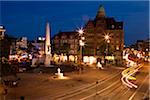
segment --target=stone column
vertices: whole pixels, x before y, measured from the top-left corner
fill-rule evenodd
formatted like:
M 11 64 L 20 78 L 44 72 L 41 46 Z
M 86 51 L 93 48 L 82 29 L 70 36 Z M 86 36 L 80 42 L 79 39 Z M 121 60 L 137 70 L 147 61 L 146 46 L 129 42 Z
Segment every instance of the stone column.
M 50 30 L 49 23 L 47 23 L 46 26 L 46 31 L 45 44 L 45 60 L 44 64 L 46 67 L 50 67 L 51 54 L 51 50 L 50 37 Z

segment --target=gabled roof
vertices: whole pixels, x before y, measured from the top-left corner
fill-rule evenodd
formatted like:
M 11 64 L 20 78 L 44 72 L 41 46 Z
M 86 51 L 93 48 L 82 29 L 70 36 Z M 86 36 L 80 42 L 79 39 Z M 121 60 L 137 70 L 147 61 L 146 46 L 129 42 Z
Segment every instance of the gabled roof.
M 116 22 L 114 18 L 112 17 L 107 17 L 106 19 L 105 17 L 106 23 L 115 23 Z
M 89 20 L 86 25 L 87 26 L 94 26 L 94 21 L 93 20 Z

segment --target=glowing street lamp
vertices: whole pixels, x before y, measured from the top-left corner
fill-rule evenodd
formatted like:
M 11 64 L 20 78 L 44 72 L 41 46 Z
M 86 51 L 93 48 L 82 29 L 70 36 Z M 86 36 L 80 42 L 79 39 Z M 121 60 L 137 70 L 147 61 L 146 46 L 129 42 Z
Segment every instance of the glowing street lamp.
M 110 43 L 110 40 L 107 40 L 107 43 Z
M 85 45 L 85 43 L 81 40 L 79 40 L 80 45 L 81 47 Z
M 105 35 L 105 37 L 104 37 L 106 41 L 109 40 L 110 36 L 109 38 L 109 35 Z
M 85 40 L 85 37 L 81 37 L 81 40 Z
M 84 30 L 82 28 L 78 30 L 79 36 L 82 36 L 84 32 Z
M 79 58 L 81 64 L 82 61 L 82 49 L 85 44 L 84 42 L 85 38 L 86 37 L 83 37 L 84 30 L 82 29 L 84 28 L 80 28 L 80 29 L 76 31 L 78 32 L 80 37 L 79 41 L 80 49 L 80 57 Z

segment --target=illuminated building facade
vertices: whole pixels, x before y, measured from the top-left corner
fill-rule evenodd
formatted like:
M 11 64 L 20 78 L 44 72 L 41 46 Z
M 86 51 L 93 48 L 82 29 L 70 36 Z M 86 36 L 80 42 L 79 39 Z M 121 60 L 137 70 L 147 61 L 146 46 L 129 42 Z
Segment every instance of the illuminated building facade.
M 99 9 L 96 16 L 94 20 L 89 20 L 87 23 L 84 28 L 85 32 L 84 36 L 85 38 L 85 44 L 86 44 L 84 48 L 84 55 L 101 56 L 105 56 L 112 55 L 116 58 L 114 59 L 121 60 L 122 58 L 122 54 L 124 43 L 124 37 L 123 22 L 119 22 L 117 21 L 112 17 L 106 17 L 105 12 L 105 11 L 102 5 L 100 5 Z M 105 36 L 107 35 L 109 36 L 107 41 L 106 42 Z
M 84 27 L 84 32 L 83 36 L 85 37 L 85 46 L 83 46 L 83 56 L 91 56 L 98 57 L 113 56 L 114 59 L 118 61 L 121 61 L 122 59 L 122 53 L 124 46 L 124 37 L 123 22 L 119 22 L 117 21 L 112 17 L 106 17 L 105 12 L 105 11 L 102 5 L 100 5 L 99 9 L 96 16 L 94 20 L 89 20 L 85 26 Z M 73 54 L 77 55 L 78 53 L 79 43 L 78 36 L 79 34 L 76 32 L 59 32 L 58 34 L 54 36 L 53 41 L 53 51 L 59 51 L 56 53 L 62 53 L 62 52 L 59 48 L 65 43 L 69 44 L 69 54 Z M 107 38 L 104 37 L 107 35 Z
M 150 51 L 149 50 L 149 48 L 150 40 L 148 39 L 144 40 L 137 40 L 135 44 L 130 45 L 130 48 L 133 48 L 135 50 L 146 52 Z
M 0 40 L 4 38 L 5 34 L 4 34 L 6 30 L 5 30 L 4 26 L 0 26 Z
M 5 26 L 0 26 L 0 56 L 1 58 L 4 57 L 8 59 L 10 54 L 14 51 L 17 51 L 15 50 L 16 48 L 16 38 L 8 36 L 5 32 L 7 30 L 3 27 Z
M 71 32 L 60 32 L 56 35 L 53 37 L 52 42 L 52 49 L 53 53 L 59 54 L 64 53 L 62 54 L 77 55 L 78 47 L 78 33 L 74 31 L 69 31 Z
M 149 39 L 145 39 L 147 40 L 137 40 L 136 44 L 137 48 L 137 50 L 146 52 L 149 51 L 149 43 L 150 43 Z
M 131 45 L 130 48 L 136 50 L 141 51 L 146 53 L 146 55 L 149 55 L 150 53 L 149 54 L 150 50 L 149 47 L 150 41 L 149 37 L 148 39 L 142 40 L 137 40 L 135 44 Z
M 31 48 L 33 53 L 37 51 L 38 51 L 38 52 L 42 57 L 44 55 L 45 51 L 45 38 L 43 37 L 38 37 L 37 40 L 33 41 L 32 42 L 31 44 L 33 45 L 32 48 Z
M 18 39 L 16 43 L 16 48 L 27 48 L 27 37 L 22 37 Z

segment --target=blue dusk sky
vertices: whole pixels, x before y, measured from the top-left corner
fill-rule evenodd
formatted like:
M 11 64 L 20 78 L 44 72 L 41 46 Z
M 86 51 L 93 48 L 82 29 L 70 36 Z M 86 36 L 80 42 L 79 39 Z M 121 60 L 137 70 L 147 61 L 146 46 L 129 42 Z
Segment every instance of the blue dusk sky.
M 0 25 L 1 25 L 5 26 L 7 34 L 16 37 L 26 36 L 29 40 L 32 40 L 39 36 L 45 36 L 45 26 L 47 21 L 50 23 L 51 27 L 51 35 L 57 34 L 60 30 L 63 31 L 71 31 L 76 30 L 77 26 L 78 27 L 84 26 L 86 22 L 90 19 L 94 19 L 98 10 L 99 6 L 102 5 L 104 6 L 106 15 L 108 17 L 114 17 L 116 21 L 123 21 L 124 23 L 124 34 L 125 44 L 128 45 L 136 42 L 136 40 L 143 39 L 147 39 L 149 36 L 149 1 L 0 1 Z

